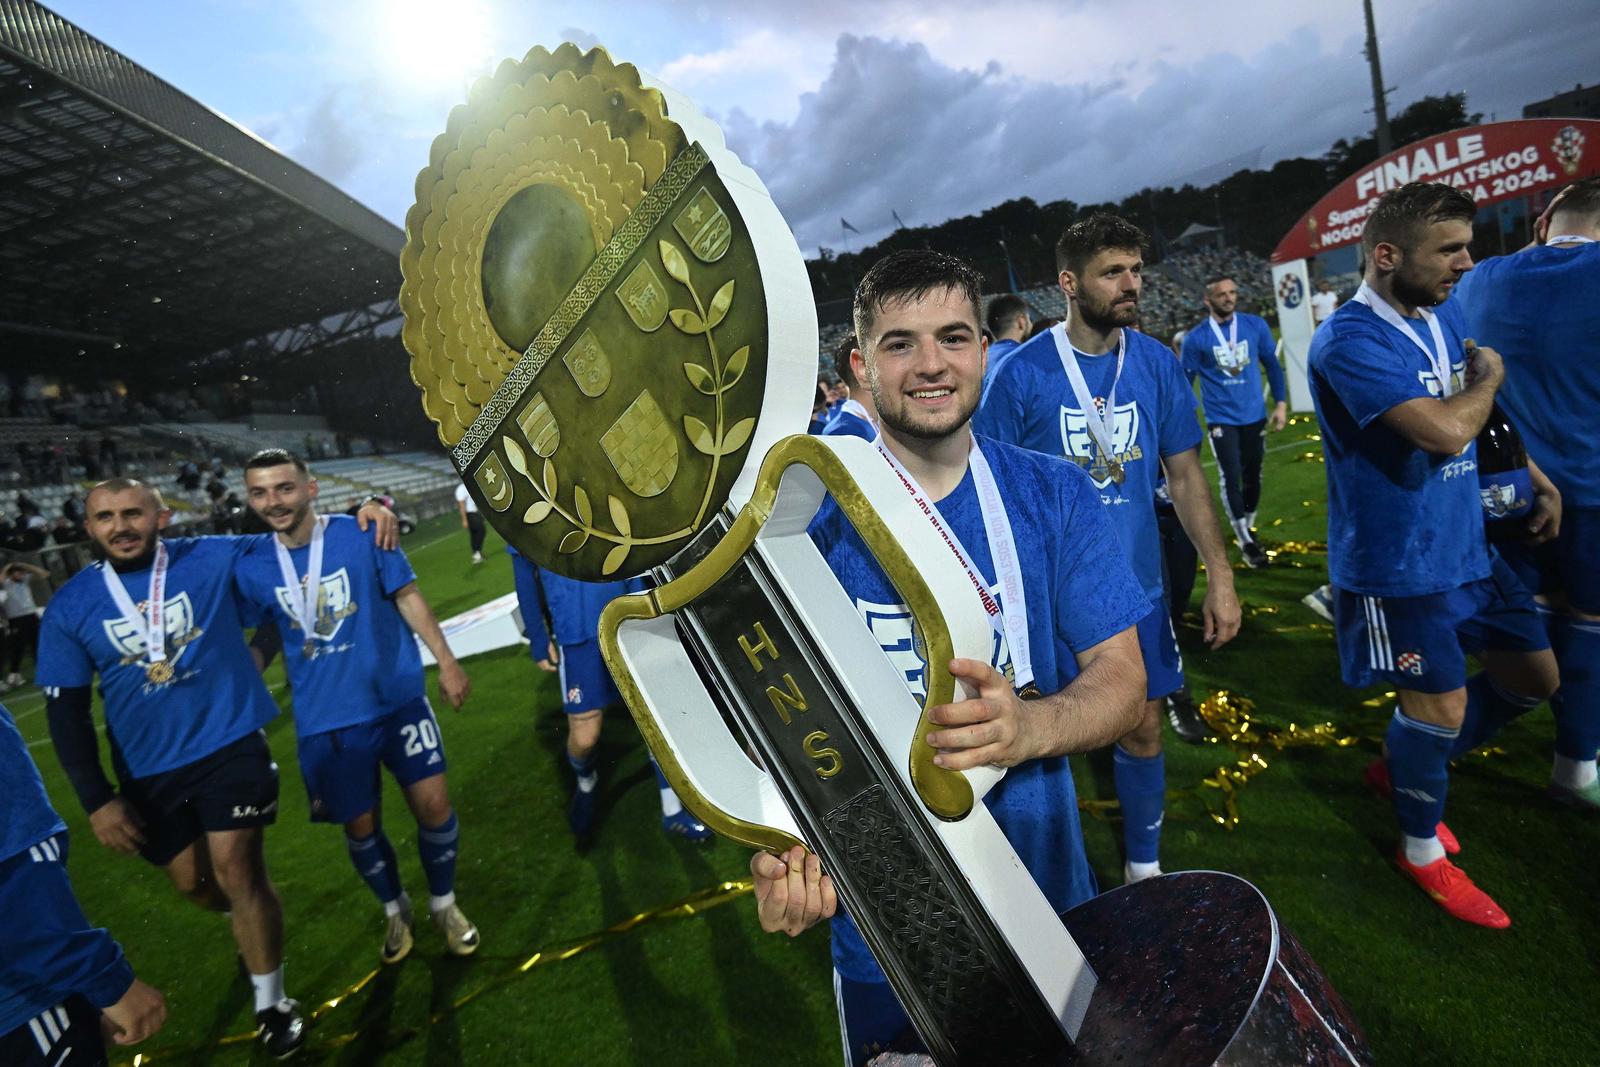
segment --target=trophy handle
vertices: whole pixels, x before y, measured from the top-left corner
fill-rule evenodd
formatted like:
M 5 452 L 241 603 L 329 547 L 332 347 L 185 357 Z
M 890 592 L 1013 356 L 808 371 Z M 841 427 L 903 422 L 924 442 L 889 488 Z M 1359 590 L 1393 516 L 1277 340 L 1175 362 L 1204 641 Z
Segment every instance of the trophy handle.
M 927 810 L 944 821 L 962 820 L 1004 772 L 994 767 L 963 772 L 937 767 L 925 735 L 940 728 L 927 717 L 929 709 L 956 699 L 957 683 L 947 668 L 958 647 L 965 656 L 989 647 L 990 629 L 967 589 L 953 576 L 936 572 L 925 576 L 912 562 L 913 549 L 923 559 L 939 560 L 948 550 L 920 515 L 892 525 L 872 506 L 871 499 L 892 500 L 905 492 L 871 444 L 854 439 L 795 435 L 778 442 L 764 458 L 755 489 L 723 538 L 687 572 L 648 592 L 619 598 L 606 607 L 599 630 L 603 655 L 621 693 L 669 783 L 699 817 L 720 834 L 754 847 L 780 852 L 798 843 L 797 830 L 764 772 L 755 767 L 729 733 L 699 683 L 688 685 L 687 656 L 672 636 L 670 615 L 703 595 L 750 550 L 777 552 L 783 540 L 801 540 L 825 493 L 830 493 L 872 552 L 908 606 L 924 640 L 927 685 L 919 719 L 906 747 L 906 773 Z M 685 684 L 659 686 L 672 694 L 671 702 L 647 697 L 635 666 L 652 656 L 652 684 L 675 671 Z M 680 754 L 693 748 L 695 773 L 690 772 Z M 654 650 L 643 627 L 659 627 Z M 725 750 L 718 760 L 708 759 L 707 745 Z M 693 715 L 684 702 L 703 702 L 706 706 Z

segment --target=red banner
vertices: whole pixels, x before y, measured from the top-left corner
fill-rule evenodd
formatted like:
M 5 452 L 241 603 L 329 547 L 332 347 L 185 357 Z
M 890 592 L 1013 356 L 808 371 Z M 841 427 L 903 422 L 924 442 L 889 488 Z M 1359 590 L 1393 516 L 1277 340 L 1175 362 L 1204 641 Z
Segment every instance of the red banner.
M 1274 264 L 1300 259 L 1359 242 L 1367 217 L 1380 195 L 1409 181 L 1443 182 L 1465 190 L 1482 207 L 1559 188 L 1578 178 L 1600 173 L 1600 120 L 1558 119 L 1508 121 L 1465 128 L 1416 142 L 1396 151 L 1351 176 L 1325 196 L 1287 233 L 1270 257 Z

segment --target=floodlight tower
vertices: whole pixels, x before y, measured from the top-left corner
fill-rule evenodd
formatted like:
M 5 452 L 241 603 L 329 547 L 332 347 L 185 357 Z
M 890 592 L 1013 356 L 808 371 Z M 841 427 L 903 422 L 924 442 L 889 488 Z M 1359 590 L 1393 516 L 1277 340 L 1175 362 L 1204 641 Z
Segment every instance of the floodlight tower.
M 1387 91 L 1384 85 L 1372 4 L 1372 0 L 1363 0 L 1366 29 L 1366 43 L 1364 51 L 1369 63 L 1374 104 L 1375 130 L 1378 157 L 1383 158 L 1392 151 L 1392 138 L 1387 114 L 1386 99 Z

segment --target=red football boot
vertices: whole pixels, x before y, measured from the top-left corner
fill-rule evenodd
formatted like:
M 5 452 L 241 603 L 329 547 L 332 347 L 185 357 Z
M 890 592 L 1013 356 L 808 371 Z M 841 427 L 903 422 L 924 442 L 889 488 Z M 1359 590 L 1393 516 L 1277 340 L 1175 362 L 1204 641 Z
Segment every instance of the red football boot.
M 1421 867 L 1410 864 L 1401 848 L 1396 854 L 1395 861 L 1400 870 L 1419 885 L 1449 914 L 1462 921 L 1494 929 L 1508 928 L 1511 924 L 1509 916 L 1458 867 L 1445 857 Z
M 1382 756 L 1369 763 L 1363 773 L 1363 782 L 1378 795 L 1385 800 L 1392 800 L 1392 786 L 1386 762 Z M 1436 825 L 1436 835 L 1447 855 L 1456 855 L 1462 850 L 1459 841 L 1445 823 L 1441 821 Z

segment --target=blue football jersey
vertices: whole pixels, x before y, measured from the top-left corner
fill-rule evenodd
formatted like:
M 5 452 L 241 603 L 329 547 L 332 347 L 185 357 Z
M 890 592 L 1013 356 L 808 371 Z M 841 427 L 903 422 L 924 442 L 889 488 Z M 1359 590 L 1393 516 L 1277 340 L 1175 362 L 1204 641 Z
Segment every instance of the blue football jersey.
M 823 427 L 822 436 L 855 436 L 870 441 L 876 440 L 878 436 L 877 427 L 867 419 L 861 417 L 847 408 L 841 408 Z
M 1307 356 L 1311 388 L 1321 429 L 1329 494 L 1329 573 L 1335 587 L 1370 596 L 1421 596 L 1445 591 L 1490 575 L 1478 486 L 1475 442 L 1457 455 L 1439 456 L 1420 449 L 1380 421 L 1385 412 L 1408 400 L 1441 396 L 1441 387 L 1428 356 L 1408 337 L 1361 302 L 1351 300 L 1338 308 L 1315 333 Z M 1436 309 L 1457 388 L 1465 381 L 1464 326 L 1458 305 L 1449 301 Z M 1430 330 L 1420 319 L 1412 328 L 1429 344 Z
M 1238 321 L 1235 350 L 1230 354 L 1226 344 L 1219 343 L 1209 324 L 1209 316 L 1185 332 L 1181 350 L 1182 368 L 1192 381 L 1199 377 L 1201 401 L 1208 424 L 1248 425 L 1265 419 L 1267 413 L 1263 396 L 1262 370 L 1266 371 L 1275 403 L 1286 396 L 1283 372 L 1276 356 L 1276 342 L 1266 321 L 1258 316 L 1236 311 L 1234 318 Z M 1229 337 L 1229 326 L 1222 325 L 1223 338 Z
M 1042 693 L 1056 693 L 1077 675 L 1076 654 L 1132 626 L 1149 611 L 1149 601 L 1131 570 L 1088 476 L 1061 461 L 985 439 L 979 439 L 1007 508 L 1027 596 L 1028 631 L 1035 682 Z M 1084 854 L 1071 771 L 1064 756 L 1013 767 L 984 800 L 1021 859 L 1058 912 L 1092 897 L 1097 890 Z M 829 500 L 812 523 L 810 534 L 890 660 L 900 667 L 913 694 L 925 696 L 926 665 L 913 644 L 910 612 L 851 524 Z M 999 600 L 998 580 L 988 548 L 982 513 L 970 470 L 958 487 L 936 505 Z M 848 916 L 834 920 L 834 961 L 841 975 L 859 981 L 883 981 L 875 961 Z M 991 662 L 1010 677 L 1010 652 L 997 634 Z
M 404 551 L 379 549 L 370 532 L 362 532 L 354 516 L 328 516 L 311 655 L 304 649 L 307 639 L 291 612 L 290 590 L 285 586 L 271 536 L 258 539 L 242 557 L 236 570 L 240 591 L 257 612 L 258 621 L 275 623 L 282 637 L 285 666 L 292 688 L 295 723 L 299 735 L 315 734 L 379 719 L 425 694 L 423 667 L 413 634 L 393 602 L 394 593 L 416 580 Z M 310 544 L 289 550 L 298 580 L 303 586 L 310 556 Z
M 99 673 L 108 733 L 130 774 L 139 779 L 196 761 L 271 721 L 278 709 L 261 681 L 243 637 L 244 626 L 254 624 L 255 613 L 239 599 L 233 578 L 237 557 L 265 537 L 162 538 L 169 556 L 164 608 L 165 650 L 176 674 L 168 684 L 153 685 L 145 675 L 146 645 L 143 630 L 125 620 L 104 584 L 100 563 L 78 572 L 56 593 L 42 614 L 37 679 L 40 687 L 87 687 Z M 130 597 L 143 611 L 149 588 L 151 568 L 119 574 Z
M 0 822 L 0 864 L 35 844 L 67 828 L 51 805 L 43 783 L 26 744 L 7 709 L 0 704 L 0 810 L 5 816 Z
M 1600 507 L 1600 466 L 1592 459 L 1600 450 L 1600 282 L 1600 242 L 1572 246 L 1541 246 L 1484 261 L 1460 281 L 1450 302 L 1461 306 L 1470 336 L 1501 354 L 1507 373 L 1497 399 L 1523 437 L 1529 454 L 1557 487 L 1568 506 Z
M 986 399 L 990 389 L 1002 365 L 1016 349 L 1020 347 L 1021 342 L 1010 339 L 1000 339 L 992 342 L 987 350 L 985 372 L 983 380 L 980 399 Z
M 1159 535 L 1154 513 L 1155 488 L 1162 475 L 1160 459 L 1198 446 L 1201 436 L 1193 392 L 1172 352 L 1157 340 L 1134 330 L 1122 331 L 1128 339 L 1123 371 L 1115 391 L 1116 408 L 1111 420 L 1113 448 L 1125 471 L 1125 481 L 1119 485 L 1103 469 L 1090 472 L 1128 559 L 1150 602 L 1160 600 L 1163 584 Z M 1063 368 L 1053 335 L 1047 330 L 1014 351 L 1001 369 L 974 422 L 979 433 L 1049 455 L 1063 456 L 1085 469 L 1098 467 L 1098 450 Z M 1116 349 L 1101 355 L 1079 354 L 1078 361 L 1096 406 L 1103 406 L 1116 372 Z

